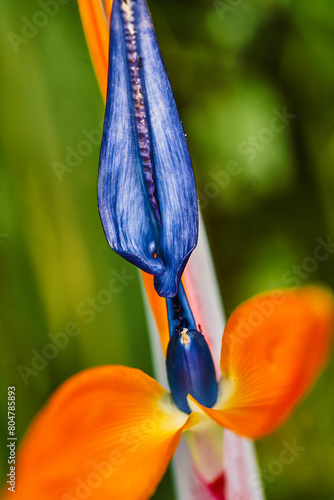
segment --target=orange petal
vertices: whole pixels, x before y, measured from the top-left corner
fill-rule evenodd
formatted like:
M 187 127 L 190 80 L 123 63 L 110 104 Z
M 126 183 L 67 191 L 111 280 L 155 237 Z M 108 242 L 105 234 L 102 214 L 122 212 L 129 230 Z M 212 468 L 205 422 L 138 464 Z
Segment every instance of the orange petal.
M 160 337 L 162 347 L 165 357 L 166 354 L 170 336 L 169 335 L 168 319 L 167 315 L 166 300 L 158 295 L 154 288 L 153 276 L 145 272 L 141 272 L 143 282 L 149 302 L 156 324 Z
M 310 386 L 324 364 L 329 348 L 334 319 L 333 314 L 334 306 L 333 295 L 327 290 L 315 287 L 307 287 L 294 291 L 284 290 L 262 294 L 240 305 L 231 316 L 227 324 L 222 343 L 221 360 L 221 372 L 227 379 L 225 397 L 211 410 L 197 404 L 202 410 L 219 424 L 239 434 L 253 438 L 262 436 L 274 430 L 289 415 L 296 403 Z
M 78 0 L 78 4 L 84 31 L 88 47 L 103 98 L 106 99 L 108 69 L 109 23 L 106 13 L 101 3 L 101 0 Z M 108 1 L 106 4 L 106 9 L 111 9 L 112 2 Z
M 110 19 L 112 5 L 112 1 L 114 0 L 104 0 L 104 2 L 107 18 Z
M 191 417 L 179 411 L 171 401 L 167 392 L 154 380 L 139 370 L 118 366 L 107 366 L 86 370 L 73 377 L 60 388 L 34 422 L 23 442 L 18 454 L 16 500 L 73 500 L 79 498 L 88 498 L 92 500 L 146 500 L 153 494 L 175 451 L 183 431 L 195 422 L 195 414 Z M 12 498 L 8 491 L 4 499 Z

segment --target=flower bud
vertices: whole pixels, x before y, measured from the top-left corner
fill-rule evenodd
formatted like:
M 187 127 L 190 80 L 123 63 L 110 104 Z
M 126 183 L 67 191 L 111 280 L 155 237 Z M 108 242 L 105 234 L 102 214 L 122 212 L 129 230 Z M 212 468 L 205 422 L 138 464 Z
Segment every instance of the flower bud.
M 168 380 L 174 401 L 180 410 L 187 413 L 191 412 L 187 399 L 189 393 L 201 404 L 207 407 L 211 408 L 216 402 L 218 394 L 218 386 L 212 357 L 208 346 L 203 335 L 198 330 L 189 330 L 185 328 L 180 332 L 175 333 L 171 338 L 168 346 L 166 359 Z

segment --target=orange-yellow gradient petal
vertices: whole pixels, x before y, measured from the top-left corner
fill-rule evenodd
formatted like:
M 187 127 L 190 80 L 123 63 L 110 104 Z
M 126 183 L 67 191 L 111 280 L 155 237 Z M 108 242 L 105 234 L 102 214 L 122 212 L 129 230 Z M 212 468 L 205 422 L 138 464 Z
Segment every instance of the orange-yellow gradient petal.
M 165 357 L 166 354 L 170 336 L 169 335 L 169 330 L 167 313 L 166 302 L 164 298 L 160 297 L 157 293 L 154 288 L 153 276 L 144 272 L 141 272 L 143 282 L 145 289 L 149 302 L 156 324 L 160 337 L 162 347 Z
M 106 4 L 107 14 L 102 4 L 102 0 L 78 0 L 78 4 L 81 18 L 86 39 L 92 61 L 103 98 L 106 98 L 107 85 L 108 67 L 109 27 L 110 10 L 112 2 L 108 1 Z
M 112 0 L 104 0 L 104 2 L 107 18 L 109 19 L 110 17 L 112 5 Z
M 260 437 L 274 430 L 289 414 L 297 402 L 310 386 L 323 366 L 328 354 L 333 326 L 333 312 L 334 308 L 333 295 L 327 290 L 316 287 L 306 287 L 295 291 L 282 290 L 260 295 L 240 305 L 230 317 L 223 336 L 221 356 L 221 370 L 223 375 L 229 379 L 230 385 L 226 394 L 231 390 L 231 396 L 221 400 L 214 410 L 200 407 L 219 424 L 242 435 L 253 438 Z
M 118 366 L 107 366 L 86 370 L 73 377 L 60 388 L 33 423 L 24 440 L 18 454 L 16 493 L 6 492 L 4 499 L 9 500 L 12 496 L 17 500 L 71 500 L 82 498 L 93 500 L 147 500 L 153 494 L 167 467 L 176 449 L 184 426 L 189 419 L 187 415 L 181 412 L 170 402 L 168 394 L 156 381 L 139 370 Z

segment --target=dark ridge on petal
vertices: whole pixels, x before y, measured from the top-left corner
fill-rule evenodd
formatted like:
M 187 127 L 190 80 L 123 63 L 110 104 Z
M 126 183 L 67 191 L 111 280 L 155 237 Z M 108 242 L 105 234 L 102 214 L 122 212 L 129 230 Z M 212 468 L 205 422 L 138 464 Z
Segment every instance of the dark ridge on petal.
M 152 161 L 151 156 L 151 145 L 147 115 L 140 73 L 142 60 L 138 52 L 137 38 L 135 26 L 134 11 L 134 2 L 130 0 L 121 0 L 122 17 L 124 25 L 124 30 L 126 43 L 128 64 L 131 88 L 134 107 L 135 122 L 140 153 L 142 158 L 145 179 L 147 184 L 150 202 L 154 211 L 159 227 L 161 224 L 161 218 L 158 200 L 156 197 L 156 188 L 154 178 Z
M 159 236 L 158 223 L 152 206 L 150 202 L 140 153 L 133 109 L 132 89 L 130 85 L 128 55 L 121 9 L 121 2 L 115 0 L 113 4 L 110 26 L 110 42 L 107 98 L 103 134 L 100 156 L 98 184 L 98 204 L 102 225 L 109 244 L 113 250 L 126 259 L 143 270 L 154 275 L 162 275 L 165 271 L 165 266 L 158 254 L 159 250 Z
M 166 70 L 163 62 L 146 0 L 136 0 L 134 4 L 137 45 L 142 58 L 141 71 L 141 81 L 144 92 L 150 135 L 152 159 L 154 167 L 154 178 L 158 197 L 161 220 L 159 228 L 159 249 L 157 253 L 166 266 L 166 272 L 155 278 L 154 282 L 157 293 L 163 297 L 172 297 L 176 295 L 182 273 L 190 255 L 197 243 L 198 227 L 198 215 L 196 186 L 189 153 L 185 136 L 179 116 Z
M 183 329 L 194 330 L 196 329 L 196 325 L 195 320 L 186 295 L 182 282 L 180 282 L 177 295 L 174 297 L 170 297 L 166 299 L 166 300 L 169 328 L 171 338 L 175 333 L 181 333 Z

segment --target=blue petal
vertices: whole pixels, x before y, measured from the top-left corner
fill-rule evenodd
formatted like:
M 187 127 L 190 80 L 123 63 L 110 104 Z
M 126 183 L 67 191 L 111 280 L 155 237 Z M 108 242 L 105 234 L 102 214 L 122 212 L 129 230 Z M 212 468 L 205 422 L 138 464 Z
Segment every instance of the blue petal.
M 102 223 L 109 245 L 119 254 L 145 271 L 154 274 L 163 274 L 166 268 L 159 258 L 154 258 L 158 244 L 158 233 L 157 224 L 147 195 L 136 132 L 135 121 L 128 69 L 126 45 L 119 2 L 115 1 L 112 11 L 109 63 L 108 88 L 104 128 L 101 148 L 98 185 L 98 196 L 99 210 Z
M 171 337 L 168 346 L 167 351 L 166 364 L 168 379 L 174 401 L 179 408 L 186 413 L 191 413 L 187 400 L 188 393 L 190 394 L 201 404 L 208 407 L 212 407 L 216 402 L 218 394 L 218 385 L 216 379 L 216 375 L 211 353 L 204 337 L 196 328 L 195 320 L 181 281 L 177 295 L 175 297 L 166 299 L 169 329 Z
M 156 291 L 162 296 L 169 297 L 176 295 L 183 270 L 189 257 L 197 242 L 198 221 L 196 188 L 188 149 L 168 78 L 164 66 L 147 6 L 144 0 L 130 1 L 114 0 L 111 18 L 110 54 L 106 114 L 100 161 L 98 195 L 101 220 L 110 246 L 118 253 L 142 269 L 154 275 Z M 133 18 L 138 54 L 134 54 L 140 64 L 140 82 L 146 117 L 147 152 L 144 159 L 139 137 L 141 133 L 139 122 L 135 115 L 133 94 L 134 87 L 130 80 L 129 43 L 126 39 L 122 8 L 133 8 Z
M 142 58 L 143 79 L 146 92 L 150 121 L 156 184 L 161 215 L 161 225 L 159 233 L 160 255 L 166 267 L 166 272 L 161 276 L 155 278 L 155 286 L 158 293 L 162 296 L 168 297 L 176 294 L 179 281 L 190 254 L 197 244 L 198 230 L 198 216 L 196 186 L 186 140 L 165 68 L 161 56 L 158 44 L 146 2 L 142 0 L 137 0 L 137 28 L 140 51 Z
M 198 331 L 185 329 L 180 333 L 175 333 L 171 338 L 168 346 L 166 362 L 168 379 L 172 395 L 174 401 L 181 411 L 188 413 L 191 411 L 188 404 L 187 399 L 189 393 L 201 404 L 210 408 L 215 404 L 218 396 L 218 386 L 213 362 L 210 351 L 203 335 Z

